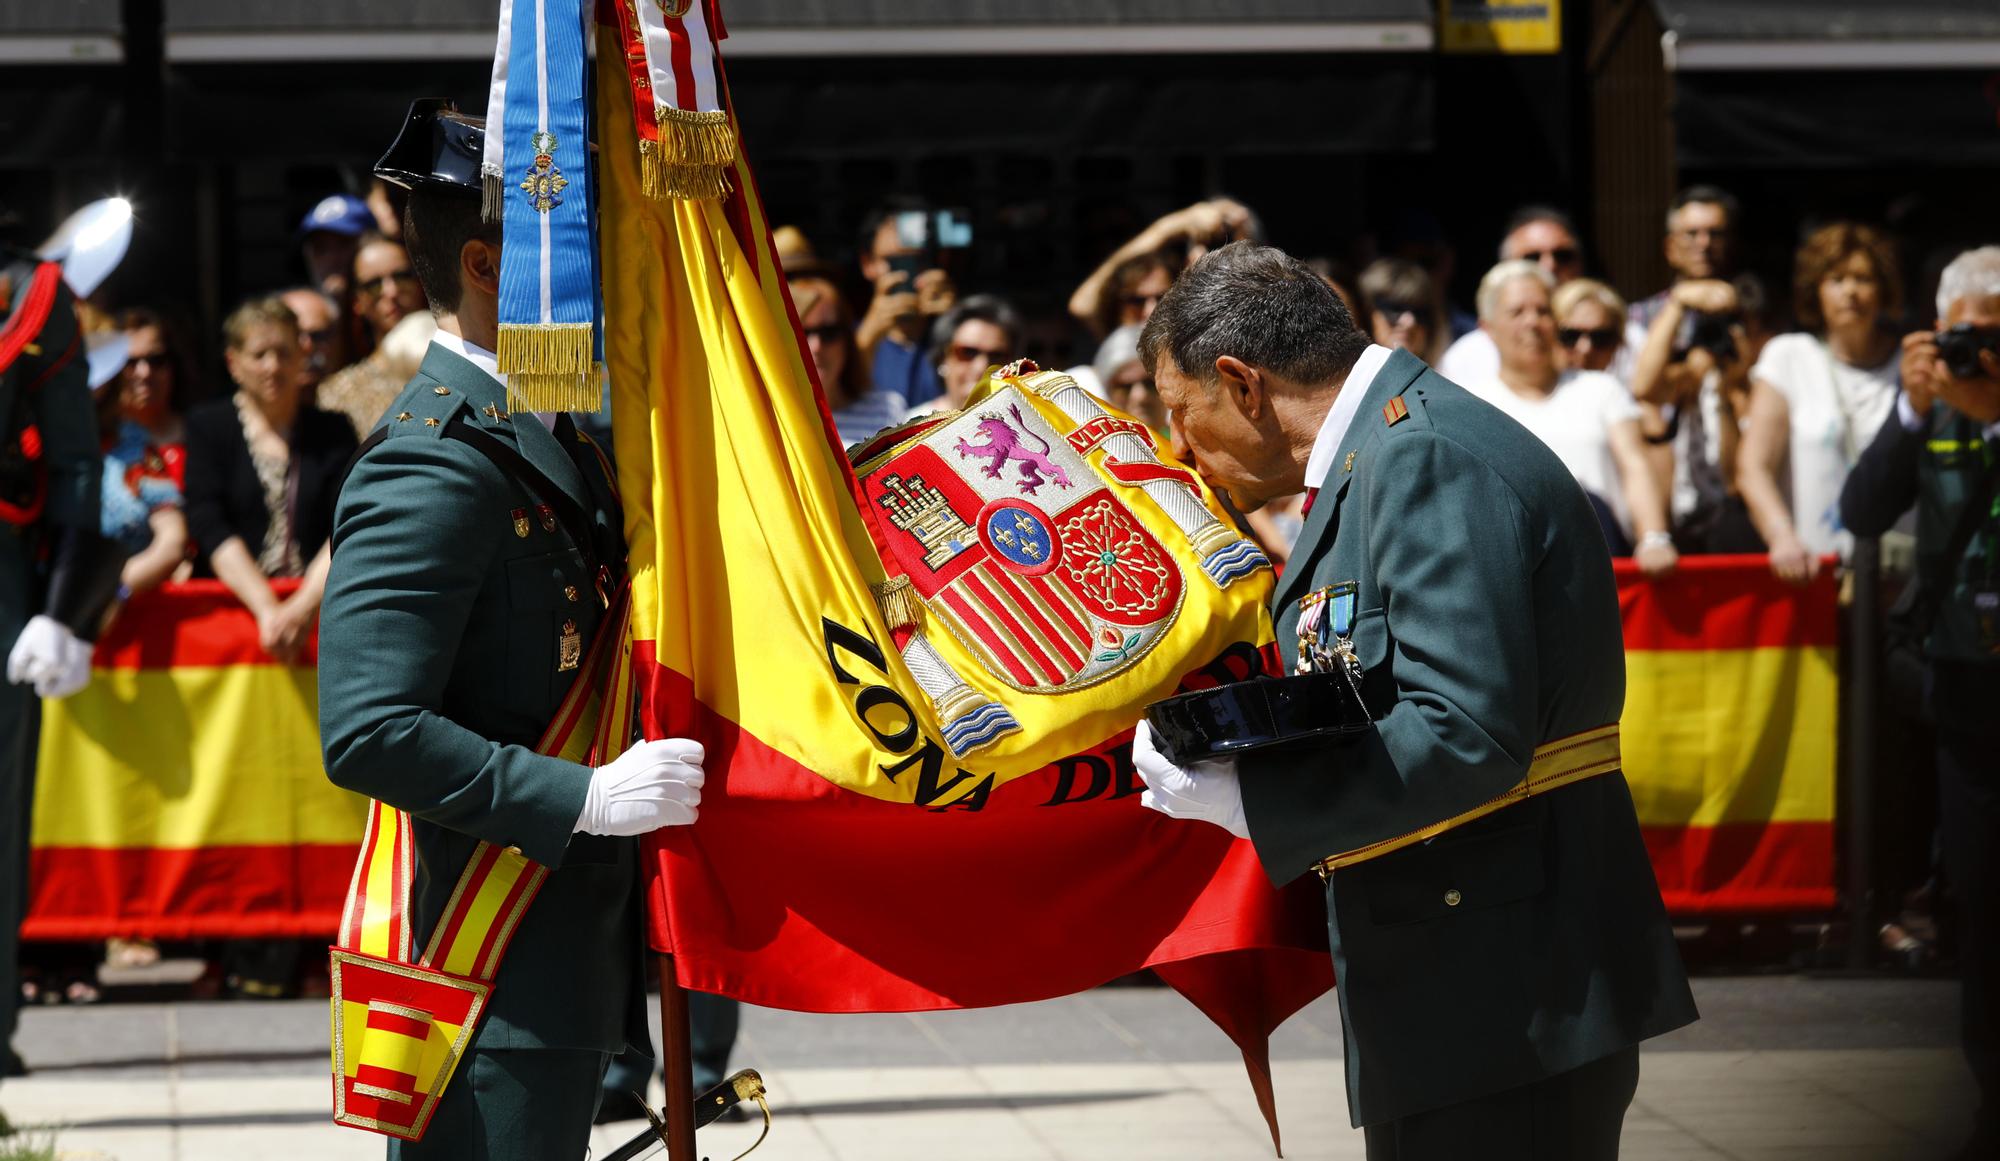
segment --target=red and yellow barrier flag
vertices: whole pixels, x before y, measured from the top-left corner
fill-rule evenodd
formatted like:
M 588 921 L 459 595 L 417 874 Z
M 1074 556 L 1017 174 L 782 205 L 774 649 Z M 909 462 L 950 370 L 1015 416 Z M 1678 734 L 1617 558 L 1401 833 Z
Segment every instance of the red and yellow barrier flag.
M 310 647 L 294 666 L 281 665 L 261 650 L 254 618 L 218 581 L 198 581 L 136 596 L 97 645 L 92 684 L 70 698 L 44 703 L 25 939 L 64 940 L 300 937 L 332 934 L 338 924 L 348 872 L 366 818 L 367 800 L 330 785 L 324 774 L 317 727 L 316 652 Z
M 1317 883 L 1285 896 L 1268 887 L 1247 844 L 1141 809 L 1128 735 L 1144 704 L 1183 688 L 1248 674 L 1268 656 L 1270 571 L 1260 552 L 1222 520 L 1198 479 L 1167 460 L 1142 428 L 1105 410 L 1065 376 L 1021 370 L 964 412 L 875 440 L 849 466 L 815 382 L 748 165 L 735 157 L 726 197 L 650 197 L 633 112 L 653 99 L 624 65 L 644 48 L 626 5 L 606 5 L 620 19 L 598 51 L 606 328 L 621 490 L 627 500 L 643 728 L 702 740 L 710 754 L 700 822 L 650 840 L 652 934 L 687 986 L 766 1005 L 817 1011 L 907 1010 L 1004 1004 L 1071 993 L 1151 965 L 1234 1036 L 1257 1072 L 1269 1030 L 1331 984 Z
M 1776 580 L 1763 556 L 1684 558 L 1676 575 L 1651 583 L 1621 565 L 1620 596 L 1625 632 L 1627 691 L 1622 727 L 1625 771 L 1668 910 L 1679 914 L 1824 910 L 1834 906 L 1835 772 L 1838 712 L 1837 606 L 1834 570 L 1825 569 L 1803 590 Z

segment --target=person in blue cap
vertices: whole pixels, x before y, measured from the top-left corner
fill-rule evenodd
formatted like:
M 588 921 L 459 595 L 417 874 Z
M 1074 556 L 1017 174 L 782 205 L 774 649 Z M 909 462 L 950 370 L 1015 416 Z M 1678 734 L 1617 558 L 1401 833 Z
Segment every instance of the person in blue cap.
M 339 192 L 323 198 L 302 218 L 298 228 L 302 255 L 311 284 L 341 302 L 348 301 L 350 269 L 362 235 L 376 228 L 376 218 L 362 198 Z

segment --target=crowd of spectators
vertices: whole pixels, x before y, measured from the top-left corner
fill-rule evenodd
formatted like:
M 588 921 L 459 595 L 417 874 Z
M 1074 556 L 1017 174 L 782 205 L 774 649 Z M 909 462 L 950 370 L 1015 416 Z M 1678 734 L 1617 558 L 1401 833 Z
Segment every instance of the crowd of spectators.
M 1776 575 L 1797 583 L 1852 546 L 1839 499 L 1847 475 L 1892 415 L 1909 365 L 1902 331 L 1930 332 L 1929 319 L 1905 318 L 1902 268 L 1893 239 L 1867 224 L 1832 222 L 1801 227 L 1788 304 L 1739 267 L 1744 208 L 1723 189 L 1696 186 L 1672 199 L 1661 238 L 1671 284 L 1617 288 L 1593 277 L 1579 228 L 1560 208 L 1528 205 L 1508 218 L 1469 303 L 1454 300 L 1455 255 L 1435 221 L 1417 211 L 1354 276 L 1339 261 L 1313 261 L 1381 346 L 1410 351 L 1537 434 L 1571 471 L 1597 511 L 1608 551 L 1659 577 L 1694 553 L 1761 552 Z M 192 340 L 159 311 L 136 308 L 96 325 L 122 332 L 129 353 L 124 367 L 98 390 L 105 458 L 104 531 L 132 553 L 122 578 L 127 596 L 187 576 L 217 577 L 255 618 L 266 650 L 293 659 L 313 632 L 337 485 L 348 458 L 420 362 L 434 329 L 386 192 L 321 199 L 298 226 L 300 284 L 244 301 L 214 335 Z M 1168 438 L 1172 424 L 1139 357 L 1139 330 L 1181 270 L 1212 248 L 1265 235 L 1252 208 L 1220 196 L 1165 214 L 1109 253 L 1069 295 L 1067 320 L 1024 318 L 1002 287 L 960 285 L 972 268 L 924 231 L 935 210 L 917 201 L 890 201 L 858 223 L 852 262 L 828 263 L 798 229 L 781 226 L 773 237 L 815 372 L 840 439 L 852 445 L 903 419 L 964 407 L 991 367 L 1056 348 L 1083 385 Z M 1296 497 L 1243 517 L 1281 564 L 1304 521 Z M 204 394 L 196 376 L 219 349 L 226 381 Z

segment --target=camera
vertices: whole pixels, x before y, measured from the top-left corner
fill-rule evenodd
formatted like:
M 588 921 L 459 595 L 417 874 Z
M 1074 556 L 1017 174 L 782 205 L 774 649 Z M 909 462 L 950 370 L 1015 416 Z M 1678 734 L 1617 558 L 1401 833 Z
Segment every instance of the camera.
M 1981 377 L 1984 373 L 1979 356 L 1982 351 L 2000 351 L 2000 327 L 1978 326 L 1968 323 L 1962 323 L 1937 332 L 1936 343 L 1940 358 L 1949 373 L 1955 378 L 1968 379 Z
M 1708 351 L 1719 364 L 1734 361 L 1738 353 L 1732 329 L 1742 321 L 1741 313 L 1712 314 L 1689 310 L 1672 356 L 1674 361 L 1682 361 L 1691 350 L 1700 349 Z

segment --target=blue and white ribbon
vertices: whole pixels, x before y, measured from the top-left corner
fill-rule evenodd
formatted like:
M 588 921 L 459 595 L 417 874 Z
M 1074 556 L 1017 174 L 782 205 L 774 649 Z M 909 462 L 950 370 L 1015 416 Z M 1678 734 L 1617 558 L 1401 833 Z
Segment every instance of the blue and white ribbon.
M 602 398 L 593 369 L 598 357 L 596 247 L 588 149 L 585 17 L 582 0 L 514 0 L 505 22 L 502 133 L 503 250 L 499 293 L 498 365 L 509 382 L 510 408 L 531 411 L 596 410 Z

